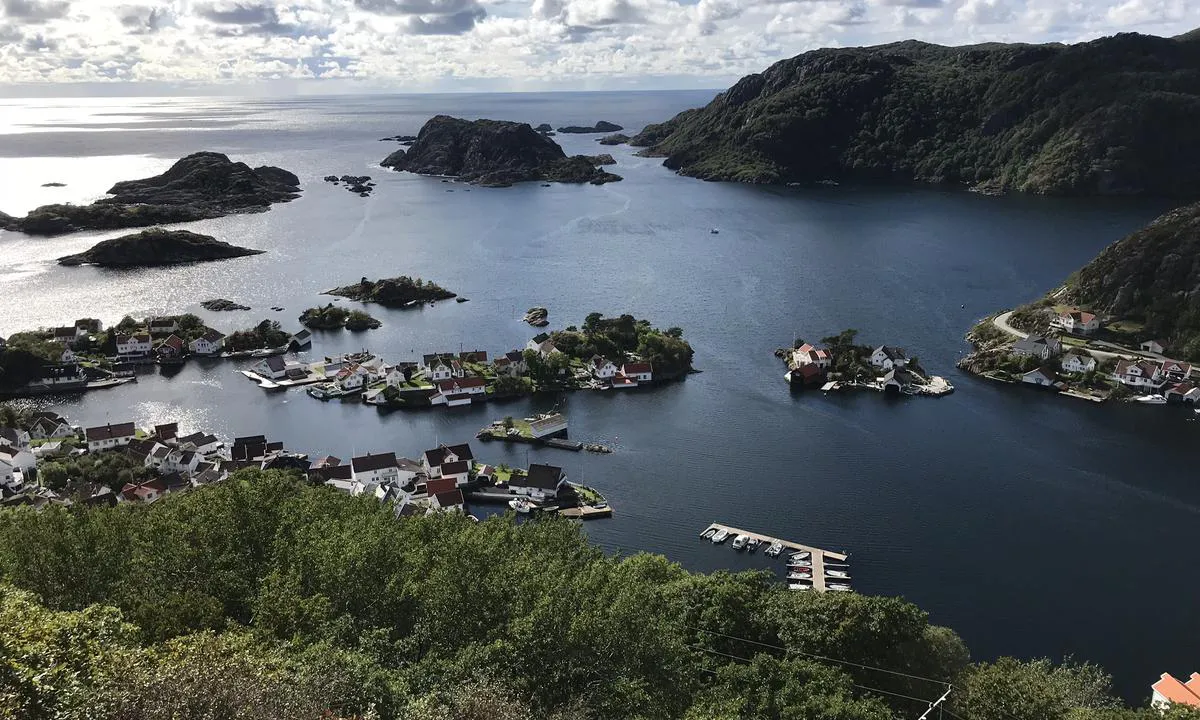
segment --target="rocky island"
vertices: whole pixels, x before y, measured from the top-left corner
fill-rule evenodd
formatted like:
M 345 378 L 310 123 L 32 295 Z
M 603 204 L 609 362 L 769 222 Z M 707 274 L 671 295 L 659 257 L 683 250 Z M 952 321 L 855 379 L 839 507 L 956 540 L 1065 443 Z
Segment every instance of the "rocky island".
M 388 156 L 380 165 L 396 170 L 436 176 L 455 177 L 472 184 L 499 187 L 525 181 L 540 181 L 599 184 L 620 180 L 621 177 L 597 168 L 593 158 L 582 156 L 568 157 L 557 143 L 523 123 L 491 120 L 470 121 L 439 114 L 427 122 L 408 151 L 398 151 Z
M 287 171 L 270 165 L 252 169 L 243 162 L 233 162 L 225 155 L 213 152 L 200 152 L 185 157 L 160 176 L 116 183 L 108 192 L 109 196 L 88 205 L 57 204 L 38 207 L 22 219 L 0 214 L 0 229 L 18 231 L 33 235 L 55 235 L 84 230 L 111 230 L 208 219 L 235 213 L 266 211 L 273 203 L 293 201 L 299 194 L 299 178 Z
M 1166 39 L 1129 33 L 1074 45 L 991 44 L 966 47 L 946 47 L 911 41 L 873 47 L 815 50 L 774 64 L 763 73 L 746 76 L 703 108 L 685 111 L 669 121 L 648 127 L 630 142 L 682 174 L 710 180 L 774 183 L 844 180 L 955 183 L 991 192 L 1008 190 L 1051 195 L 1132 194 L 1195 196 L 1200 193 L 1200 150 L 1189 118 L 1200 117 L 1200 38 L 1195 34 Z
M 349 310 L 330 304 L 325 306 L 306 309 L 299 318 L 300 322 L 306 327 L 311 329 L 330 330 L 345 329 L 357 332 L 381 327 L 382 323 L 368 314 L 360 310 Z
M 365 303 L 374 303 L 393 308 L 411 307 L 441 300 L 456 298 L 456 294 L 441 287 L 435 283 L 407 276 L 372 281 L 364 277 L 357 283 L 327 291 L 323 294 L 338 296 Z
M 104 267 L 149 267 L 226 259 L 261 254 L 265 251 L 235 246 L 209 236 L 180 230 L 172 231 L 160 228 L 154 228 L 140 232 L 102 241 L 85 252 L 59 258 L 58 264 L 72 266 L 91 264 Z
M 240 311 L 247 311 L 252 308 L 227 299 L 218 298 L 200 302 L 201 307 L 207 310 L 215 312 Z
M 620 133 L 616 133 L 597 139 L 597 142 L 602 145 L 611 146 L 625 144 L 631 140 L 630 136 Z
M 625 129 L 621 126 L 604 120 L 598 122 L 593 126 L 568 126 L 556 128 L 559 133 L 573 134 L 613 133 Z

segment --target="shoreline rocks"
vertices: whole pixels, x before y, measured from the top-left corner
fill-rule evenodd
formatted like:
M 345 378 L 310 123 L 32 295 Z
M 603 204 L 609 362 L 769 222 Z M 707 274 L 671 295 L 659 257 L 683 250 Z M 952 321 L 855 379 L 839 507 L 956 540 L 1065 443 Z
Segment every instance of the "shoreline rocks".
M 217 312 L 234 311 L 249 311 L 251 308 L 229 300 L 220 298 L 203 301 L 199 304 L 206 310 Z
M 362 197 L 368 197 L 375 187 L 375 185 L 370 176 L 357 176 L 343 175 L 341 176 L 329 175 L 324 177 L 324 181 L 336 185 L 344 185 L 347 190 Z
M 597 122 L 594 126 L 589 127 L 583 126 L 568 126 L 556 128 L 559 133 L 575 134 L 614 133 L 623 130 L 623 126 L 602 120 Z
M 548 309 L 543 307 L 534 307 L 529 309 L 522 320 L 533 327 L 544 327 L 549 324 L 548 317 Z
M 374 281 L 364 277 L 356 284 L 336 288 L 322 293 L 366 303 L 374 303 L 389 307 L 398 308 L 411 307 L 448 299 L 457 298 L 456 294 L 423 279 L 406 276 Z
M 265 251 L 235 246 L 209 236 L 180 230 L 171 231 L 160 228 L 155 228 L 138 233 L 102 241 L 83 253 L 58 258 L 59 265 L 70 266 L 92 264 L 103 267 L 150 267 L 227 259 L 261 254 Z
M 620 133 L 616 133 L 597 139 L 597 142 L 602 145 L 611 146 L 629 143 L 631 139 L 630 136 Z

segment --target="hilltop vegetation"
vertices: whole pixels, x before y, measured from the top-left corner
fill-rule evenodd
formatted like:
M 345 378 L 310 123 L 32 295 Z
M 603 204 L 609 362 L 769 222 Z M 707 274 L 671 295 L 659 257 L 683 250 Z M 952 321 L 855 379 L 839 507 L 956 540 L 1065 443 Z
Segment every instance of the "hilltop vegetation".
M 353 331 L 361 331 L 380 328 L 382 323 L 363 311 L 359 310 L 350 310 L 330 304 L 325 306 L 306 309 L 299 318 L 301 323 L 306 327 L 313 329 L 333 330 L 344 328 Z
M 663 331 L 652 327 L 649 321 L 636 319 L 632 315 L 624 314 L 616 318 L 604 318 L 601 313 L 590 313 L 580 328 L 570 328 L 552 333 L 551 338 L 556 348 L 567 356 L 586 361 L 597 355 L 616 361 L 623 360 L 628 353 L 632 353 L 653 364 L 655 378 L 665 379 L 685 374 L 692 369 L 693 349 L 683 338 L 682 328 L 673 328 Z
M 818 50 L 776 63 L 762 73 L 746 76 L 704 108 L 687 111 L 664 123 L 650 126 L 631 141 L 683 174 L 706 179 L 770 183 L 839 179 L 944 182 L 1045 194 L 1146 194 L 1193 196 L 1200 192 L 1200 145 L 1194 142 L 1194 119 L 1200 116 L 1200 41 L 1193 35 L 1173 39 L 1124 34 L 1076 45 L 986 45 L 947 48 L 913 41 L 873 47 Z
M 356 284 L 340 287 L 326 292 L 325 294 L 343 297 L 361 302 L 377 303 L 389 307 L 406 307 L 439 300 L 455 298 L 456 294 L 445 289 L 433 282 L 407 276 L 372 281 L 364 277 Z
M 455 514 L 396 519 L 389 508 L 368 497 L 354 498 L 279 471 L 242 470 L 226 482 L 146 505 L 91 509 L 0 510 L 0 717 L 164 720 L 195 717 L 281 720 L 344 717 L 416 720 L 668 720 L 886 720 L 916 717 L 927 705 L 897 695 L 934 699 L 945 686 L 863 667 L 884 667 L 955 684 L 947 709 L 968 720 L 1153 720 L 1156 712 L 1122 710 L 1108 691 L 1106 676 L 1094 666 L 1011 661 L 970 665 L 962 641 L 904 600 L 856 595 L 790 593 L 763 573 L 691 574 L 659 556 L 608 557 L 588 543 L 577 525 L 554 519 L 518 524 L 508 517 L 473 523 Z

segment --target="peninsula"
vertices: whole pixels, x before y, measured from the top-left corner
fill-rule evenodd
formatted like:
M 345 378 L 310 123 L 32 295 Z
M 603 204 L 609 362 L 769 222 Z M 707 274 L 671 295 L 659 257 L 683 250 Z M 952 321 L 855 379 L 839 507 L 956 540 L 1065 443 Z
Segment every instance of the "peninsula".
M 383 167 L 420 174 L 457 178 L 466 182 L 485 186 L 502 187 L 525 181 L 602 184 L 623 179 L 597 167 L 596 158 L 584 156 L 567 156 L 556 142 L 524 123 L 490 120 L 467 120 L 440 115 L 429 120 L 422 128 L 417 139 L 407 151 L 398 150 L 380 162 Z
M 16 218 L 0 213 L 0 229 L 17 231 L 32 235 L 52 236 L 83 230 L 107 230 L 140 227 L 215 218 L 235 213 L 265 211 L 274 203 L 287 202 L 299 196 L 299 179 L 293 174 L 277 167 L 265 166 L 253 169 L 241 162 L 233 162 L 225 155 L 213 152 L 199 152 L 183 158 L 161 175 L 138 180 L 119 182 L 108 191 L 109 196 L 88 205 L 59 204 L 42 206 L 32 211 L 25 218 Z
M 364 276 L 358 283 L 327 291 L 323 294 L 338 296 L 365 303 L 374 303 L 393 308 L 409 307 L 457 297 L 455 293 L 449 291 L 432 282 L 406 276 L 371 281 Z
M 58 264 L 69 266 L 91 264 L 103 267 L 120 267 L 124 268 L 149 267 L 226 259 L 261 254 L 265 251 L 235 246 L 209 236 L 181 230 L 168 230 L 161 228 L 154 228 L 140 232 L 102 241 L 83 253 L 58 258 Z
M 746 76 L 703 108 L 688 110 L 663 123 L 647 127 L 630 142 L 682 174 L 704 179 L 764 183 L 811 182 L 837 180 L 955 183 L 991 193 L 1014 191 L 1052 195 L 1145 194 L 1192 197 L 1200 194 L 1200 154 L 1192 124 L 1181 119 L 1200 117 L 1200 39 L 1195 32 L 1175 39 L 1129 33 L 1074 45 L 991 44 L 965 47 L 945 47 L 914 41 L 871 47 L 814 50 L 777 63 L 761 73 Z

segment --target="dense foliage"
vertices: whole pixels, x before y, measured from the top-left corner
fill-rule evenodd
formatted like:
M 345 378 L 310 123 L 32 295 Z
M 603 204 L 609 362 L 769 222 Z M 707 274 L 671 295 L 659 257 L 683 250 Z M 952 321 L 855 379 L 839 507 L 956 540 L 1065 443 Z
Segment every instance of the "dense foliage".
M 361 302 L 373 302 L 389 307 L 403 307 L 457 297 L 456 294 L 441 287 L 433 282 L 407 276 L 372 281 L 365 277 L 355 284 L 337 288 L 326 294 L 349 298 Z
M 601 313 L 590 313 L 580 329 L 557 331 L 550 335 L 555 347 L 567 356 L 586 361 L 597 355 L 621 363 L 630 352 L 652 363 L 655 379 L 665 379 L 682 375 L 691 370 L 694 351 L 682 336 L 682 329 L 675 327 L 664 331 L 652 327 L 648 320 L 639 320 L 628 314 L 606 319 Z
M 264 320 L 252 328 L 234 332 L 225 338 L 224 344 L 227 351 L 234 352 L 266 348 L 275 348 L 287 345 L 291 337 L 281 326 L 277 321 Z
M 1047 194 L 1145 193 L 1194 196 L 1200 189 L 1200 147 L 1193 140 L 1195 118 L 1200 116 L 1200 41 L 1124 34 L 1076 45 L 984 45 L 968 47 L 942 47 L 913 41 L 874 47 L 818 50 L 779 62 L 762 73 L 747 76 L 702 109 L 688 111 L 667 122 L 649 127 L 631 142 L 649 147 L 649 154 L 665 156 L 667 166 L 698 178 L 757 182 L 777 182 L 839 179 L 953 182 Z
M 379 328 L 382 323 L 361 310 L 349 310 L 329 304 L 324 307 L 310 308 L 304 311 L 300 317 L 300 322 L 307 327 L 314 329 L 339 329 L 344 328 L 355 331 Z
M 971 667 L 961 641 L 951 631 L 929 625 L 923 612 L 898 598 L 788 592 L 764 573 L 698 575 L 656 556 L 609 557 L 587 543 L 578 526 L 556 519 L 520 524 L 502 516 L 475 524 L 456 514 L 397 519 L 382 503 L 306 485 L 298 475 L 244 469 L 225 483 L 142 506 L 0 510 L 0 638 L 0 718 L 313 718 L 326 708 L 333 716 L 452 720 L 678 718 L 701 720 L 885 720 L 918 715 L 926 706 L 899 696 L 934 699 L 951 680 L 957 689 L 948 708 L 964 718 L 1021 720 L 1153 718 L 1149 713 L 1115 710 L 1105 676 L 1095 668 L 1009 661 Z M 897 669 L 928 680 L 880 672 L 867 666 Z

